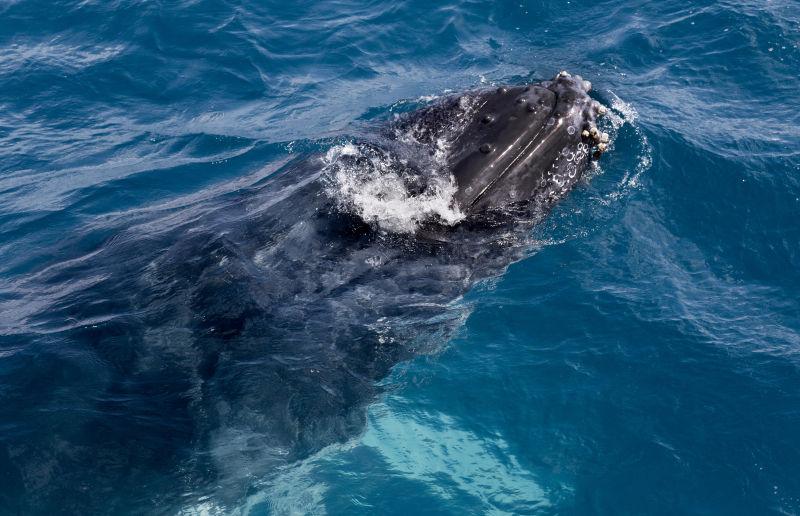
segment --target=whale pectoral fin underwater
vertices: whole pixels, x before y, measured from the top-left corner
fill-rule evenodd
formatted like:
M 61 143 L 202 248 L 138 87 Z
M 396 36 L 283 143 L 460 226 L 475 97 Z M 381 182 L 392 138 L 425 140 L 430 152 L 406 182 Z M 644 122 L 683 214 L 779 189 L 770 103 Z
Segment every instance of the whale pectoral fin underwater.
M 552 202 L 567 192 L 582 176 L 592 156 L 598 158 L 606 149 L 608 137 L 596 129 L 596 120 L 606 109 L 588 95 L 592 85 L 580 77 L 562 71 L 550 81 L 518 87 L 501 87 L 480 94 L 477 100 L 478 106 L 469 124 L 453 143 L 449 163 L 457 188 L 455 200 L 464 212 L 473 213 L 528 201 Z

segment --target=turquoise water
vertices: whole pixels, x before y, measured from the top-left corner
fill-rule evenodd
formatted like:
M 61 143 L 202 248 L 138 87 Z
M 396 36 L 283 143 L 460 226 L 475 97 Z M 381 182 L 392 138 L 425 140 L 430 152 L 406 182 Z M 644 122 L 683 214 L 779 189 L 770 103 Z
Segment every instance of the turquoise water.
M 377 2 L 131 1 L 19 0 L 0 3 L 0 514 L 798 514 L 800 503 L 800 4 L 789 0 L 740 2 Z M 320 195 L 308 193 L 314 172 L 303 164 L 375 131 L 375 124 L 448 94 L 496 84 L 546 79 L 564 68 L 593 81 L 595 97 L 609 106 L 613 144 L 596 171 L 509 252 L 392 261 L 397 245 L 380 242 L 378 255 L 352 256 L 360 241 L 333 225 L 326 231 L 303 231 Z M 392 215 L 413 222 L 411 206 Z M 412 304 L 397 285 L 416 289 Z

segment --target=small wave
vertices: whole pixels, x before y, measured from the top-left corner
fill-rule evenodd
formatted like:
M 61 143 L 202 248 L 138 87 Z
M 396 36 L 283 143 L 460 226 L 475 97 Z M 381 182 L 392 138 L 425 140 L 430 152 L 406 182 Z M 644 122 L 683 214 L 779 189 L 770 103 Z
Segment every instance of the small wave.
M 63 70 L 74 71 L 83 69 L 98 63 L 112 59 L 121 53 L 124 49 L 123 45 L 87 46 L 82 47 L 50 42 L 32 44 L 13 44 L 4 48 L 0 49 L 0 60 L 3 64 L 0 68 L 0 73 L 4 72 L 8 73 L 15 72 L 30 64 L 36 64 L 58 68 Z

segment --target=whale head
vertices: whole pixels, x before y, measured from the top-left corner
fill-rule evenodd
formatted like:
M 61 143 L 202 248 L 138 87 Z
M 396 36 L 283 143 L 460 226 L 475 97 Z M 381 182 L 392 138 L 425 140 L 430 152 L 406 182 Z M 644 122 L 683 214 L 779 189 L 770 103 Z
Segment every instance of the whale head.
M 534 201 L 539 205 L 552 203 L 564 195 L 582 176 L 592 158 L 598 158 L 606 148 L 609 137 L 597 129 L 595 121 L 607 109 L 589 96 L 591 84 L 580 77 L 563 71 L 549 81 L 514 87 L 503 87 L 479 92 L 471 120 L 453 143 L 449 163 L 457 188 L 455 200 L 464 212 L 473 213 Z

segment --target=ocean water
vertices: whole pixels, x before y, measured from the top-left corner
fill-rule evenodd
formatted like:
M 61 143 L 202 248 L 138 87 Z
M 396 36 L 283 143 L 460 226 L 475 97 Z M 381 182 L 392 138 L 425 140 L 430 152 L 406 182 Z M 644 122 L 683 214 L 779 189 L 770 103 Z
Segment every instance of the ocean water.
M 371 2 L 0 0 L 0 514 L 799 514 L 800 499 L 800 4 L 793 0 L 714 1 Z M 593 81 L 595 98 L 609 106 L 610 150 L 581 184 L 542 221 L 447 252 L 417 248 L 412 235 L 432 214 L 456 225 L 445 185 L 429 198 L 410 195 L 374 154 L 347 165 L 338 158 L 367 152 L 353 143 L 395 116 L 452 93 L 548 78 L 563 68 Z M 356 218 L 372 225 L 382 238 L 368 242 L 346 230 Z M 349 207 L 344 222 L 320 211 L 324 197 Z

